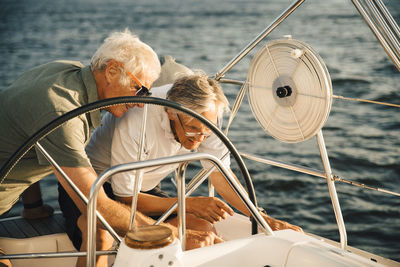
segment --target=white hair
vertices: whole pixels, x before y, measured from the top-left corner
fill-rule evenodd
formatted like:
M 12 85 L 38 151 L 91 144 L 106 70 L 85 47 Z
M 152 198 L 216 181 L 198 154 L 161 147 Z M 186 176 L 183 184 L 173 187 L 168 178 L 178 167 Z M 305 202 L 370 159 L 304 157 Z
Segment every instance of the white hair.
M 157 55 L 151 47 L 143 42 L 135 35 L 130 32 L 128 28 L 124 31 L 111 33 L 104 41 L 94 54 L 91 60 L 91 66 L 92 70 L 104 70 L 108 62 L 113 59 L 125 65 L 126 69 L 136 75 L 142 75 L 152 80 L 156 80 L 160 74 L 161 66 Z M 120 83 L 125 86 L 130 83 L 130 78 L 123 71 L 122 73 Z
M 203 113 L 211 108 L 215 104 L 220 117 L 224 111 L 229 111 L 229 103 L 219 83 L 216 81 L 210 78 L 203 72 L 196 72 L 195 74 L 182 77 L 176 80 L 171 89 L 167 93 L 167 99 L 175 102 L 194 110 L 199 113 Z M 172 113 L 176 113 L 178 111 L 171 111 Z

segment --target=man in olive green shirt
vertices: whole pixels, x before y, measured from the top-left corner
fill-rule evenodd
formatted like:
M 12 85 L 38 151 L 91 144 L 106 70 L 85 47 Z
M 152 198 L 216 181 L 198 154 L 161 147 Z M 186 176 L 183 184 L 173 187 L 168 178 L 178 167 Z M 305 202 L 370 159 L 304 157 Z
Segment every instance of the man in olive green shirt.
M 112 34 L 97 51 L 92 58 L 91 66 L 84 67 L 81 63 L 69 61 L 57 61 L 38 66 L 24 73 L 8 88 L 0 92 L 0 165 L 2 165 L 23 142 L 38 130 L 54 119 L 67 112 L 86 104 L 111 97 L 126 96 L 134 96 L 141 85 L 134 82 L 125 74 L 130 70 L 137 75 L 137 79 L 142 82 L 145 86 L 150 87 L 155 79 L 159 76 L 160 66 L 157 56 L 153 50 L 128 31 Z M 88 114 L 82 115 L 69 121 L 57 129 L 39 142 L 60 166 L 72 168 L 91 167 L 90 162 L 85 152 L 84 148 L 90 137 L 91 129 L 98 127 L 100 123 L 100 111 L 95 111 Z M 0 215 L 9 210 L 26 188 L 51 173 L 52 169 L 42 154 L 37 149 L 31 149 L 16 166 L 10 174 L 0 179 Z M 119 105 L 105 109 L 120 118 L 133 105 Z
M 133 96 L 140 91 L 145 93 L 160 74 L 160 63 L 154 51 L 127 30 L 111 34 L 93 56 L 90 67 L 85 67 L 78 62 L 58 61 L 39 66 L 28 71 L 22 75 L 8 88 L 0 92 L 0 166 L 4 163 L 28 137 L 57 117 L 85 104 L 112 97 Z M 89 114 L 82 115 L 67 122 L 39 142 L 80 190 L 88 197 L 91 186 L 97 178 L 84 149 L 89 139 L 91 130 L 100 125 L 100 111 L 94 111 Z M 72 189 L 57 171 L 49 165 L 39 151 L 31 149 L 6 177 L 0 177 L 0 215 L 8 211 L 26 188 L 48 175 L 53 171 L 61 184 L 79 208 L 84 217 L 86 213 L 86 207 Z M 118 233 L 123 236 L 129 228 L 130 209 L 106 196 L 102 189 L 98 196 L 98 210 Z M 187 231 L 187 248 L 193 248 L 207 245 L 222 241 L 211 232 Z M 104 109 L 117 117 L 122 117 L 126 111 L 135 105 L 116 105 Z M 135 225 L 151 225 L 154 221 L 138 212 L 135 218 Z M 108 233 L 98 235 L 99 239 L 111 237 Z M 167 224 L 176 236 L 177 228 Z M 98 264 L 106 257 L 99 257 Z
M 4 163 L 11 154 L 29 137 L 46 124 L 61 115 L 78 107 L 98 100 L 96 83 L 89 67 L 85 67 L 78 62 L 56 61 L 33 68 L 25 73 L 8 88 L 0 92 L 0 123 L 2 130 L 0 134 L 0 163 Z M 100 123 L 100 110 L 71 120 L 56 130 L 40 142 L 60 166 L 75 167 L 89 167 L 90 164 L 84 151 L 84 147 L 90 136 L 90 129 L 98 127 Z M 52 170 L 47 161 L 39 151 L 31 149 L 14 169 L 0 184 L 0 214 L 9 210 L 18 199 L 19 195 L 30 185 L 50 174 Z

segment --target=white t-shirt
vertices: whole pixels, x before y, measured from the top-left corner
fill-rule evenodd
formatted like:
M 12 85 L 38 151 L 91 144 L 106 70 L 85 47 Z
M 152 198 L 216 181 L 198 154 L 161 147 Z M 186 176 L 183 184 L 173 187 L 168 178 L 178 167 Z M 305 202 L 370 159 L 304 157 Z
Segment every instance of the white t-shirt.
M 140 136 L 140 131 L 143 115 L 143 109 L 136 107 L 128 110 L 122 118 L 117 118 L 108 113 L 102 118 L 102 126 L 98 127 L 93 134 L 89 143 L 86 148 L 87 153 L 95 170 L 99 173 L 112 166 L 123 163 L 133 162 L 137 161 Z M 164 106 L 152 105 L 148 105 L 147 120 L 144 145 L 144 152 L 141 160 L 152 159 L 189 153 L 180 143 L 176 141 L 170 127 L 170 121 Z M 178 167 L 178 164 L 148 168 L 144 169 L 141 191 L 147 191 L 152 189 L 159 184 L 161 180 Z M 132 196 L 132 192 L 134 180 L 134 172 L 125 172 L 112 176 L 111 183 L 114 194 L 121 197 L 125 197 Z M 228 150 L 214 133 L 200 144 L 197 151 L 211 154 L 219 158 L 226 154 Z M 166 94 L 172 85 L 166 85 L 152 89 L 152 96 L 166 99 Z M 211 162 L 201 161 L 203 167 L 208 168 L 212 166 Z M 226 157 L 223 162 L 228 169 L 230 165 L 230 158 Z

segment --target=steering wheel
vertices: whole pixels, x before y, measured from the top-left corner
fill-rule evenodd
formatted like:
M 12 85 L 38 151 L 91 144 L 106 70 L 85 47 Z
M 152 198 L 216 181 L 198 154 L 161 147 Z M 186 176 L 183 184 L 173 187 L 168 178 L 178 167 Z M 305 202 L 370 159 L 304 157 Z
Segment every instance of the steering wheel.
M 123 97 L 111 98 L 94 102 L 80 107 L 66 113 L 55 119 L 44 126 L 26 140 L 12 155 L 3 165 L 0 170 L 0 184 L 2 182 L 19 161 L 36 143 L 44 138 L 53 131 L 69 120 L 86 113 L 115 105 L 128 104 L 138 104 L 138 103 L 159 105 L 175 109 L 184 113 L 200 121 L 212 131 L 225 145 L 237 163 L 242 176 L 245 181 L 247 192 L 250 199 L 257 208 L 257 203 L 254 188 L 248 171 L 241 157 L 236 149 L 231 142 L 220 129 L 207 119 L 200 114 L 191 110 L 183 105 L 164 99 L 151 97 L 146 97 L 131 96 L 127 97 Z M 257 234 L 257 225 L 254 219 L 252 217 L 252 234 Z

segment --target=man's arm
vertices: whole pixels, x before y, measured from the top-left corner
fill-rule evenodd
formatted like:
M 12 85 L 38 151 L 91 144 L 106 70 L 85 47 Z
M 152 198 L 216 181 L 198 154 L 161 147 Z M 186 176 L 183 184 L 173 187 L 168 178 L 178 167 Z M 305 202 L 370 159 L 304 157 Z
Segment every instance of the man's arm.
M 233 210 L 225 203 L 218 198 L 210 197 L 190 197 L 186 198 L 186 211 L 195 215 L 200 218 L 204 219 L 212 223 L 214 223 L 223 219 L 226 219 L 228 215 L 233 215 Z M 157 215 L 161 215 L 168 209 L 176 202 L 177 202 L 177 198 L 168 198 L 160 197 L 144 193 L 140 193 L 138 197 L 137 208 L 143 213 L 149 216 Z M 126 204 L 131 205 L 132 197 L 120 197 L 116 196 L 116 200 Z
M 238 210 L 247 216 L 250 216 L 250 213 L 246 207 L 228 183 L 222 174 L 218 171 L 211 173 L 210 178 L 212 183 L 219 194 L 230 204 Z M 273 230 L 277 230 L 290 229 L 301 232 L 303 230 L 299 227 L 283 221 L 275 219 L 276 218 L 271 217 L 266 214 L 262 213 L 263 218 L 264 218 L 271 228 Z M 233 177 L 237 180 L 237 179 L 233 172 L 229 170 Z M 239 181 L 238 182 L 240 185 Z
M 129 227 L 130 211 L 120 203 L 111 199 L 107 196 L 102 188 L 101 188 L 98 195 L 97 209 L 112 227 L 122 236 L 125 234 Z M 97 175 L 92 167 L 62 167 L 62 169 L 71 179 L 74 183 L 82 192 L 87 198 L 89 195 L 90 189 L 97 177 Z M 59 181 L 77 206 L 83 215 L 87 213 L 87 207 L 59 173 L 53 169 Z M 138 213 L 135 221 L 135 225 L 147 225 L 153 222 L 151 219 L 142 214 Z
M 101 187 L 98 196 L 97 208 L 102 215 L 119 235 L 124 236 L 129 229 L 130 213 L 130 208 L 123 204 L 109 198 Z M 90 189 L 97 177 L 95 171 L 90 167 L 79 167 L 75 168 L 69 167 L 62 167 L 62 169 L 82 192 L 87 198 L 89 195 Z M 187 249 L 199 248 L 213 244 L 222 242 L 222 239 L 217 236 L 212 232 L 203 232 L 191 230 L 187 232 L 187 241 L 186 245 Z M 87 214 L 87 207 L 59 173 L 53 168 L 53 170 L 60 182 L 74 202 L 80 210 L 82 214 Z M 155 221 L 139 212 L 137 212 L 135 218 L 134 226 L 149 225 L 154 224 Z M 169 224 L 163 224 L 171 229 L 175 237 L 178 236 L 177 228 Z

